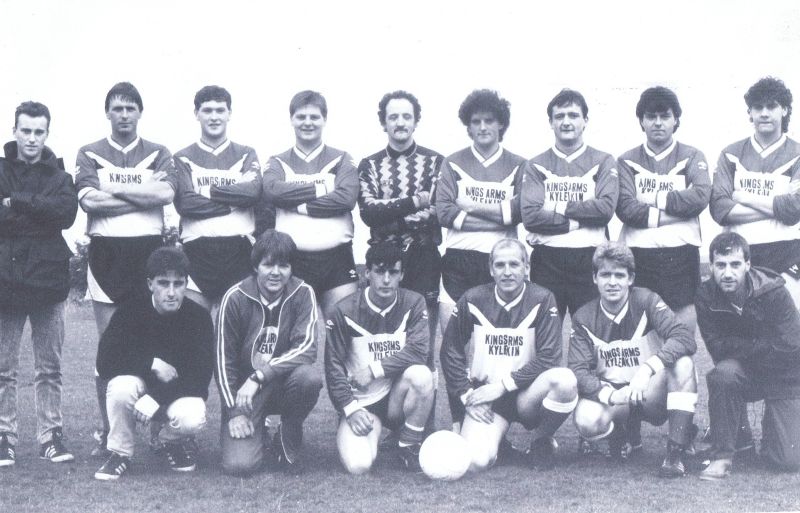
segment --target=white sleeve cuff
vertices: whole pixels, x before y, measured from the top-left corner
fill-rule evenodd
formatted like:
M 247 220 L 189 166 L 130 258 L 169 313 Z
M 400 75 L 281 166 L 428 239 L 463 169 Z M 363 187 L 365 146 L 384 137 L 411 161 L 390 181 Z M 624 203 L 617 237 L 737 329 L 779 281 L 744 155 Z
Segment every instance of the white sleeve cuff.
M 466 211 L 461 211 L 458 215 L 454 220 L 453 223 L 453 227 L 456 229 L 460 230 L 467 215 Z
M 382 365 L 380 361 L 374 361 L 369 364 L 369 367 L 375 379 L 383 378 L 385 375 Z
M 578 221 L 571 219 L 569 221 L 569 232 L 574 231 L 579 229 L 580 225 Z
M 201 186 L 199 190 L 199 194 L 204 197 L 208 199 L 210 199 L 211 194 L 210 193 L 210 186 Z
M 326 184 L 315 184 L 315 194 L 317 198 L 318 198 L 327 194 L 327 189 L 325 185 Z
M 469 389 L 469 390 L 460 396 L 460 401 L 461 399 L 462 404 L 466 405 L 466 401 L 467 397 L 472 391 L 474 389 Z
M 611 386 L 603 386 L 598 394 L 598 399 L 602 404 L 609 405 L 610 396 L 611 396 L 614 390 Z
M 664 363 L 656 354 L 646 360 L 647 365 L 653 368 L 654 374 L 664 369 Z
M 649 207 L 648 214 L 648 220 L 647 222 L 648 228 L 657 228 L 659 223 L 660 215 L 660 209 L 653 207 Z
M 554 209 L 557 214 L 564 215 L 567 207 L 567 202 L 557 202 Z
M 509 392 L 510 392 L 514 391 L 518 389 L 518 387 L 515 382 L 511 375 L 510 375 L 503 377 L 501 381 L 505 389 Z
M 304 215 L 308 215 L 307 206 L 306 202 L 297 206 L 296 209 L 298 213 Z
M 343 410 L 345 417 L 348 417 L 353 413 L 361 408 L 357 400 L 353 400 L 353 401 L 344 407 Z
M 667 205 L 667 196 L 669 193 L 669 191 L 661 191 L 656 194 L 655 206 L 660 210 L 665 210 Z
M 93 187 L 85 187 L 79 190 L 78 193 L 78 200 L 80 201 L 89 193 L 93 191 L 96 191 L 97 189 Z
M 511 200 L 507 200 L 500 203 L 501 209 L 501 214 L 504 225 L 508 226 L 513 224 L 512 217 Z

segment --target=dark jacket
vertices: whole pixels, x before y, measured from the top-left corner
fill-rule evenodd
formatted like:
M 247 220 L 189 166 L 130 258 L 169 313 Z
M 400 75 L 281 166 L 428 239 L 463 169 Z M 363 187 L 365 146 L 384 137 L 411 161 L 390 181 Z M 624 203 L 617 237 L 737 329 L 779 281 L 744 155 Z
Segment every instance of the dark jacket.
M 712 279 L 703 283 L 698 293 L 696 304 L 698 324 L 707 348 L 715 363 L 727 359 L 736 359 L 753 373 L 753 378 L 761 387 L 766 395 L 773 397 L 800 397 L 800 316 L 789 293 L 784 286 L 784 280 L 776 273 L 768 269 L 752 267 L 746 279 L 748 294 L 740 314 L 734 307 Z
M 176 399 L 183 397 L 199 397 L 207 400 L 209 385 L 213 371 L 213 325 L 209 314 L 204 308 L 186 298 L 178 311 L 172 314 L 161 315 L 154 309 L 150 295 L 141 295 L 122 304 L 115 312 L 99 343 L 96 366 L 99 375 L 106 380 L 121 375 L 137 376 L 145 381 L 148 394 L 165 408 Z M 159 381 L 151 369 L 154 358 L 158 358 L 173 366 L 179 374 L 177 378 L 167 383 Z
M 10 198 L 10 207 L 0 206 L 0 286 L 4 292 L 0 294 L 0 305 L 46 304 L 64 301 L 69 291 L 69 260 L 72 254 L 62 236 L 61 231 L 70 227 L 74 221 L 78 206 L 77 193 L 71 176 L 64 171 L 63 160 L 57 159 L 49 148 L 45 147 L 40 161 L 32 165 L 17 159 L 17 142 L 11 141 L 4 146 L 5 158 L 0 159 L 0 198 Z

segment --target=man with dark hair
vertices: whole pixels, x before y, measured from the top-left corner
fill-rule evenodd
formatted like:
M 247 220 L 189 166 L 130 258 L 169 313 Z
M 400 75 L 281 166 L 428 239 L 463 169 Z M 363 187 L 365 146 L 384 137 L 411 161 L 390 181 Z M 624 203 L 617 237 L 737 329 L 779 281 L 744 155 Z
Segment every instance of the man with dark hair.
M 313 91 L 301 91 L 292 98 L 289 110 L 291 122 L 295 132 L 296 145 L 282 154 L 271 157 L 263 177 L 263 200 L 276 208 L 276 229 L 290 235 L 297 245 L 298 251 L 294 262 L 293 273 L 311 286 L 320 301 L 324 318 L 332 317 L 336 302 L 356 291 L 358 278 L 355 267 L 352 244 L 354 229 L 352 212 L 357 200 L 359 188 L 357 172 L 351 155 L 322 143 L 322 134 L 327 118 L 327 103 L 320 93 Z
M 322 384 L 320 373 L 314 368 L 319 334 L 317 327 L 317 307 L 313 288 L 292 274 L 297 251 L 294 241 L 288 234 L 268 229 L 256 241 L 251 254 L 252 274 L 227 291 L 221 302 L 216 329 L 216 376 L 222 402 L 221 446 L 223 471 L 230 474 L 245 475 L 258 471 L 267 460 L 266 453 L 268 437 L 265 425 L 266 415 L 280 413 L 281 422 L 272 440 L 272 459 L 278 466 L 288 470 L 296 464 L 302 441 L 303 422 L 316 404 Z
M 721 480 L 729 474 L 738 448 L 752 445 L 752 438 L 745 403 L 764 399 L 765 407 L 762 422 L 761 456 L 769 466 L 778 470 L 797 472 L 800 468 L 800 343 L 800 316 L 780 275 L 773 270 L 751 266 L 751 249 L 745 239 L 737 233 L 729 232 L 718 235 L 712 242 L 709 251 L 713 278 L 701 284 L 696 303 L 699 328 L 715 367 L 707 374 L 712 461 L 700 475 L 703 480 Z
M 357 292 L 338 303 L 334 317 L 327 322 L 327 338 L 325 356 L 326 381 L 331 399 L 340 417 L 336 441 L 340 458 L 348 472 L 356 474 L 367 472 L 375 461 L 382 425 L 398 431 L 398 454 L 405 467 L 411 470 L 419 470 L 419 449 L 433 402 L 434 389 L 432 372 L 426 364 L 430 350 L 430 342 L 425 302 L 421 294 L 399 287 L 404 274 L 403 252 L 396 244 L 382 242 L 371 246 L 366 253 L 366 278 L 369 284 L 364 291 Z
M 404 255 L 402 287 L 422 294 L 426 299 L 431 340 L 435 340 L 436 326 L 438 315 L 438 302 L 441 258 L 437 247 L 441 242 L 441 232 L 431 198 L 443 158 L 440 154 L 418 145 L 414 139 L 414 133 L 421 116 L 421 106 L 413 94 L 401 90 L 386 93 L 379 102 L 378 117 L 388 139 L 387 147 L 362 160 L 358 167 L 360 190 L 358 202 L 362 220 L 370 229 L 369 245 L 390 242 L 402 247 Z
M 619 198 L 616 209 L 617 215 L 624 224 L 619 239 L 632 250 L 636 262 L 635 285 L 655 291 L 675 313 L 678 320 L 695 330 L 694 296 L 700 283 L 699 248 L 702 242 L 698 215 L 708 206 L 711 190 L 707 164 L 703 152 L 675 140 L 673 134 L 679 128 L 682 111 L 677 96 L 668 88 L 657 86 L 643 91 L 636 107 L 636 115 L 646 138 L 645 143 L 623 154 L 617 161 L 619 172 Z
M 175 164 L 177 172 L 177 189 L 175 195 L 175 209 L 181 217 L 181 242 L 190 262 L 189 283 L 187 287 L 188 296 L 214 313 L 222 296 L 230 287 L 250 274 L 250 255 L 255 227 L 254 206 L 261 202 L 261 173 L 257 155 L 253 148 L 234 143 L 227 138 L 227 127 L 232 113 L 230 92 L 220 86 L 206 86 L 199 90 L 194 99 L 195 115 L 200 124 L 201 131 L 200 140 L 175 154 Z
M 522 175 L 519 171 L 525 159 L 504 149 L 500 144 L 510 123 L 510 104 L 495 91 L 482 89 L 471 92 L 460 106 L 458 115 L 472 141 L 472 145 L 447 157 L 441 171 L 435 195 L 435 207 L 440 224 L 447 229 L 446 248 L 442 261 L 442 277 L 439 300 L 440 304 L 439 320 L 443 334 L 449 321 L 453 308 L 464 292 L 473 287 L 492 282 L 489 266 L 489 254 L 494 243 L 506 237 L 516 237 L 519 220 L 519 191 Z
M 531 256 L 531 281 L 551 290 L 555 296 L 562 319 L 568 309 L 572 315 L 583 304 L 597 296 L 597 290 L 592 281 L 591 260 L 595 247 L 607 240 L 607 224 L 613 215 L 617 200 L 618 190 L 616 163 L 611 155 L 597 150 L 584 143 L 583 135 L 588 119 L 588 107 L 584 98 L 579 92 L 564 88 L 547 105 L 548 118 L 555 137 L 555 145 L 550 149 L 528 161 L 524 168 L 525 179 L 520 202 L 522 220 L 528 232 L 527 241 L 533 248 Z
M 608 437 L 611 457 L 620 460 L 626 459 L 630 449 L 625 430 L 625 424 L 630 415 L 634 415 L 654 425 L 669 423 L 667 454 L 659 470 L 661 477 L 677 477 L 685 475 L 684 453 L 691 443 L 695 432 L 692 422 L 697 400 L 696 374 L 692 356 L 696 350 L 696 343 L 688 327 L 677 321 L 672 311 L 656 293 L 644 288 L 632 287 L 635 277 L 634 255 L 629 249 L 618 242 L 605 242 L 597 247 L 592 258 L 593 279 L 600 296 L 582 306 L 573 316 L 568 361 L 577 378 L 580 397 L 574 419 L 580 436 L 590 442 Z
M 88 213 L 87 233 L 90 237 L 87 278 L 87 298 L 92 300 L 98 335 L 102 336 L 117 305 L 139 293 L 146 293 L 145 262 L 152 251 L 162 245 L 163 207 L 172 201 L 174 194 L 174 169 L 171 154 L 165 147 L 142 139 L 138 136 L 137 128 L 143 109 L 142 99 L 137 89 L 130 83 L 122 82 L 113 86 L 106 95 L 105 110 L 111 125 L 111 135 L 81 148 L 78 153 L 76 184 L 81 207 Z M 97 379 L 96 388 L 103 428 L 94 434 L 99 444 L 92 455 L 105 455 L 105 440 L 109 427 L 105 409 L 106 383 Z
M 163 423 L 158 436 L 171 469 L 182 472 L 193 471 L 196 466 L 192 450 L 187 441 L 206 424 L 205 402 L 213 369 L 213 327 L 208 311 L 185 297 L 189 262 L 181 250 L 171 247 L 163 247 L 155 250 L 146 261 L 147 285 L 151 293 L 140 295 L 124 303 L 115 311 L 99 343 L 96 366 L 100 378 L 107 381 L 106 405 L 110 423 L 106 446 L 111 455 L 94 475 L 97 480 L 117 480 L 127 471 L 134 453 L 136 421 L 147 423 L 154 419 Z
M 792 107 L 792 94 L 781 80 L 771 77 L 759 79 L 744 96 L 754 131 L 753 136 L 727 146 L 721 153 L 714 176 L 710 207 L 712 218 L 727 230 L 733 231 L 743 236 L 751 246 L 753 265 L 771 269 L 781 275 L 796 305 L 800 305 L 800 196 L 797 191 L 800 187 L 800 144 L 786 136 Z
M 553 435 L 578 403 L 575 377 L 569 369 L 561 367 L 562 355 L 561 322 L 552 292 L 527 281 L 530 265 L 526 248 L 520 240 L 508 238 L 497 241 L 491 249 L 488 264 L 493 283 L 472 288 L 462 295 L 453 311 L 443 338 L 441 360 L 449 394 L 462 404 L 459 418 L 453 419 L 462 424 L 460 432 L 471 448 L 471 469 L 475 471 L 486 470 L 494 464 L 512 422 L 520 422 L 527 430 L 535 430 L 528 455 L 532 466 L 545 470 L 552 466 L 557 445 Z
M 13 132 L 15 140 L 4 145 L 4 158 L 0 160 L 0 254 L 4 255 L 0 262 L 0 365 L 0 467 L 13 465 L 15 461 L 15 446 L 18 440 L 17 411 L 17 372 L 21 339 L 26 320 L 30 319 L 35 372 L 34 390 L 37 419 L 37 438 L 40 445 L 39 457 L 54 462 L 73 461 L 73 456 L 64 446 L 62 440 L 61 387 L 61 354 L 64 337 L 64 302 L 70 289 L 68 264 L 71 253 L 60 232 L 73 224 L 77 210 L 76 192 L 71 176 L 65 172 L 63 164 L 44 143 L 49 135 L 50 113 L 45 105 L 35 102 L 24 102 L 16 108 Z

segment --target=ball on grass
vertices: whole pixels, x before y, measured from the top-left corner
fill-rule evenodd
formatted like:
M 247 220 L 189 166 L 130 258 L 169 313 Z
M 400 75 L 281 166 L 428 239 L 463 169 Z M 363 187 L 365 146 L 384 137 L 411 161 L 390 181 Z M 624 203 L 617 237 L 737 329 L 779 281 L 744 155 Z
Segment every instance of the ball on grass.
M 420 465 L 423 471 L 430 479 L 452 481 L 460 478 L 468 471 L 471 461 L 470 449 L 465 439 L 458 434 L 447 430 L 441 430 L 432 434 L 425 440 L 420 449 L 419 458 Z

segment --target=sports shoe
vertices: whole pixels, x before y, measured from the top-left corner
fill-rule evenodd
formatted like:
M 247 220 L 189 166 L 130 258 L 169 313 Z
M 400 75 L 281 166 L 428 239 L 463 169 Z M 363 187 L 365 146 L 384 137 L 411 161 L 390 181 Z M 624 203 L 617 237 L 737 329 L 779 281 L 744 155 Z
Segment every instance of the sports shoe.
M 0 467 L 14 466 L 15 462 L 15 447 L 9 442 L 8 435 L 4 433 L 5 434 L 0 435 Z
M 303 431 L 302 430 L 302 424 L 297 429 L 292 429 L 285 423 L 281 423 L 278 428 L 273 438 L 272 445 L 272 450 L 275 462 L 278 468 L 284 470 L 289 471 L 295 467 L 302 442 Z
M 578 455 L 582 457 L 596 456 L 604 454 L 600 447 L 598 446 L 597 442 L 588 440 L 582 437 L 579 437 L 578 450 Z
M 51 431 L 51 439 L 48 441 L 41 444 L 40 447 L 39 457 L 42 459 L 47 459 L 55 463 L 74 461 L 74 456 L 67 450 L 63 444 L 63 436 L 61 428 L 53 428 Z
M 179 472 L 190 472 L 196 470 L 196 463 L 193 455 L 182 443 L 164 443 L 163 451 L 170 466 L 171 470 Z
M 98 457 L 108 458 L 112 452 L 107 449 L 108 432 L 103 430 L 95 430 L 92 436 L 97 443 L 92 449 L 90 453 L 92 457 Z
M 94 477 L 95 479 L 103 481 L 117 481 L 126 471 L 130 464 L 130 458 L 121 455 L 111 451 L 111 454 L 104 464 L 95 472 Z
M 686 469 L 683 461 L 684 449 L 679 445 L 671 441 L 667 445 L 667 454 L 659 470 L 659 476 L 667 478 L 682 477 L 686 475 Z
M 497 455 L 496 465 L 502 465 L 511 463 L 521 455 L 520 451 L 516 449 L 507 437 L 503 437 L 499 443 Z
M 555 465 L 555 456 L 558 446 L 556 440 L 551 436 L 547 436 L 538 438 L 532 441 L 531 446 L 526 454 L 531 467 L 541 470 L 551 470 Z
M 731 473 L 732 463 L 732 459 L 715 459 L 717 460 L 712 460 L 706 468 L 700 472 L 699 477 L 701 480 L 712 481 L 719 481 L 724 479 Z
M 422 471 L 419 461 L 419 455 L 421 444 L 414 444 L 406 446 L 397 446 L 397 456 L 404 468 L 412 472 L 418 473 Z

